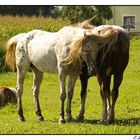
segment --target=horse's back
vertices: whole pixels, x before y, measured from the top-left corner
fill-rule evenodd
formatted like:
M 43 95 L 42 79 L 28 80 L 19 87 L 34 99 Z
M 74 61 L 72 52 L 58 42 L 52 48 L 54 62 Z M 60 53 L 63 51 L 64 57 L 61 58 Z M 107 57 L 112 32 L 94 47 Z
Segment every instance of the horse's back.
M 56 38 L 55 34 L 52 34 L 48 33 L 50 34 L 46 34 L 38 36 L 39 37 L 34 38 L 29 42 L 28 47 L 28 53 L 30 61 L 33 65 L 41 71 L 44 72 L 49 72 L 54 73 L 58 71 L 57 68 L 57 61 L 54 47 L 55 47 Z
M 65 39 L 65 38 L 71 40 L 69 39 L 73 39 L 73 40 L 80 37 L 83 37 L 86 30 L 80 27 L 69 26 L 65 26 L 67 27 L 64 27 L 58 31 L 58 33 L 60 36 L 61 37 Z
M 35 29 L 27 33 L 30 35 L 34 37 L 34 38 L 37 37 L 44 35 L 47 35 L 45 36 L 54 34 L 54 32 L 49 32 L 37 29 Z

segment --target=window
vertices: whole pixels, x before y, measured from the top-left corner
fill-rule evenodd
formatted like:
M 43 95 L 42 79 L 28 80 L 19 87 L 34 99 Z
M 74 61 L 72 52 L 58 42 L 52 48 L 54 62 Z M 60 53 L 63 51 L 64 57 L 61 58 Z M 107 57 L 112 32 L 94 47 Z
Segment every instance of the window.
M 123 19 L 123 26 L 126 28 L 135 28 L 135 16 L 124 16 Z

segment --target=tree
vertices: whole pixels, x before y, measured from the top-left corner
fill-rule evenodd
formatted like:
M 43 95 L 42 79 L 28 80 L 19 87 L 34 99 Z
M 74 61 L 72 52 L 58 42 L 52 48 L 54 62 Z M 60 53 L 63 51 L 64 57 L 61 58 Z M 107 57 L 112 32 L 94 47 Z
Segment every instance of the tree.
M 67 18 L 68 19 L 73 23 L 81 22 L 90 18 L 94 16 L 95 15 L 97 15 L 92 22 L 95 25 L 105 24 L 105 21 L 111 19 L 112 17 L 112 12 L 110 7 L 108 6 L 63 6 L 61 9 L 61 14 L 63 18 Z
M 96 20 L 97 23 L 95 24 L 105 24 L 108 19 L 109 21 L 112 17 L 113 16 L 112 11 L 110 7 L 111 6 L 95 6 L 95 10 L 98 15 L 95 20 Z
M 9 6 L 0 6 L 0 14 L 3 15 L 8 15 L 17 16 L 15 15 L 22 16 L 24 15 L 29 16 L 34 16 L 32 15 L 39 16 L 51 16 L 51 12 L 54 8 L 54 6 L 43 6 L 45 5 L 41 6 L 37 5 L 33 6 L 29 5 L 23 5 L 17 6 L 13 5 L 15 6 L 11 6 L 7 5 Z

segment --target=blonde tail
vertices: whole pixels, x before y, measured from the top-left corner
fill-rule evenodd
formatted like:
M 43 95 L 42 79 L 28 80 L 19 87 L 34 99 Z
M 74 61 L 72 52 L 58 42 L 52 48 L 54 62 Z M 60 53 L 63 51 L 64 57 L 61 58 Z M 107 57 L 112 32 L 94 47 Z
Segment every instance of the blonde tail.
M 5 60 L 7 65 L 10 69 L 14 71 L 15 69 L 15 53 L 17 41 L 15 39 L 11 38 L 6 44 L 6 56 Z

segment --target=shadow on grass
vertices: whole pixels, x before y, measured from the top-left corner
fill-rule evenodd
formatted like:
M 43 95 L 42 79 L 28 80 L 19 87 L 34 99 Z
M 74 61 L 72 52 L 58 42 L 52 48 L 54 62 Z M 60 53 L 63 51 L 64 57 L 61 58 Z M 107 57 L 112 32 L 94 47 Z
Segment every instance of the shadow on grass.
M 104 123 L 99 120 L 85 120 L 81 123 L 87 123 L 97 125 L 101 124 L 102 125 L 114 125 L 127 126 L 131 125 L 132 126 L 140 125 L 140 118 L 130 118 L 126 119 L 116 119 L 114 122 L 114 123 L 109 124 L 104 122 Z
M 104 122 L 99 121 L 101 120 L 90 120 L 86 119 L 80 122 L 78 122 L 75 120 L 74 120 L 71 122 L 68 123 L 76 123 L 86 124 L 101 125 L 113 125 L 128 126 L 133 126 L 140 125 L 140 118 L 129 118 L 127 119 L 115 119 L 114 123 L 108 124 L 110 123 Z M 54 120 L 46 120 L 53 123 L 58 123 L 58 120 L 56 119 Z M 68 122 L 65 123 L 67 124 Z

